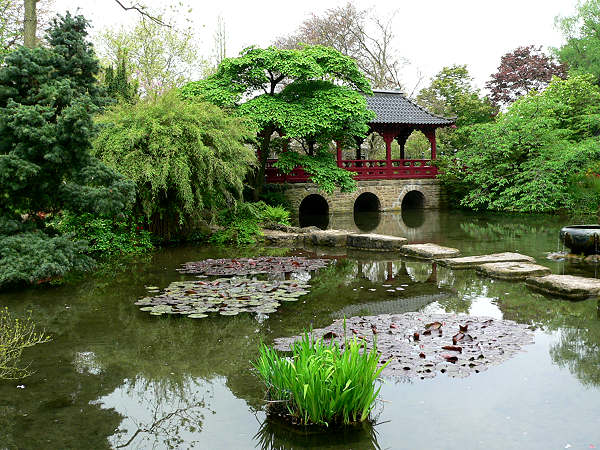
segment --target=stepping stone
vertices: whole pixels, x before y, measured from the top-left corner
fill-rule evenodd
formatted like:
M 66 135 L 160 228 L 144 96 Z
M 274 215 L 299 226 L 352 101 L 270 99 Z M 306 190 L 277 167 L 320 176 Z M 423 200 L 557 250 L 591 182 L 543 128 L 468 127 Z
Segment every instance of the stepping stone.
M 517 253 L 507 252 L 503 253 L 499 253 L 487 255 L 472 256 L 455 258 L 448 258 L 436 260 L 442 265 L 448 266 L 453 269 L 465 269 L 474 268 L 482 265 L 482 264 L 502 262 L 526 262 L 535 263 L 535 258 Z
M 347 245 L 348 236 L 352 233 L 340 230 L 320 230 L 304 234 L 304 244 L 309 245 L 332 247 L 343 247 Z
M 455 257 L 460 255 L 460 250 L 453 248 L 440 246 L 432 243 L 426 243 L 424 244 L 410 244 L 402 246 L 401 253 L 408 256 L 424 259 L 445 258 Z
M 347 243 L 348 247 L 365 250 L 386 251 L 397 251 L 408 242 L 407 238 L 376 234 L 349 234 Z
M 548 275 L 552 272 L 550 269 L 544 266 L 529 263 L 513 262 L 502 262 L 500 263 L 487 263 L 476 268 L 477 272 L 490 277 L 507 280 L 524 280 L 529 277 L 536 277 Z
M 527 286 L 535 290 L 549 294 L 564 297 L 571 299 L 585 299 L 591 297 L 596 297 L 600 296 L 600 279 L 582 277 L 567 275 L 548 275 L 543 277 L 534 277 L 525 279 Z
M 271 245 L 278 246 L 295 247 L 299 246 L 303 244 L 304 239 L 303 235 L 299 235 L 298 233 L 290 233 L 282 231 L 272 230 L 263 230 L 263 239 L 266 244 Z

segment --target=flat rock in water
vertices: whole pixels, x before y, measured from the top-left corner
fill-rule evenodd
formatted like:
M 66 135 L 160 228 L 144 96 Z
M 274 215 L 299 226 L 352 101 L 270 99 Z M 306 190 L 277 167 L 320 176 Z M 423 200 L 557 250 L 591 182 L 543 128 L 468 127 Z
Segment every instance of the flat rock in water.
M 419 258 L 426 259 L 445 258 L 456 257 L 460 255 L 460 250 L 453 248 L 441 246 L 431 243 L 427 243 L 423 244 L 413 244 L 403 245 L 400 250 L 404 255 Z
M 536 264 L 516 262 L 502 262 L 500 263 L 490 263 L 479 266 L 476 270 L 483 275 L 495 278 L 507 280 L 523 280 L 529 277 L 539 277 L 551 274 L 551 270 L 547 267 Z
M 266 244 L 270 245 L 292 247 L 296 247 L 303 244 L 304 240 L 304 235 L 297 233 L 292 233 L 284 231 L 274 230 L 263 230 L 263 239 Z
M 463 377 L 486 370 L 491 366 L 503 362 L 520 352 L 523 346 L 534 342 L 534 335 L 527 325 L 517 323 L 512 321 L 452 314 L 427 314 L 415 312 L 402 314 L 385 314 L 374 316 L 360 316 L 337 320 L 326 328 L 312 330 L 313 337 L 322 338 L 326 342 L 333 340 L 343 345 L 345 334 L 347 339 L 364 339 L 367 349 L 371 349 L 375 341 L 380 357 L 380 365 L 390 361 L 381 374 L 394 378 L 404 380 L 412 378 L 431 378 L 441 373 L 453 377 Z M 301 336 L 275 339 L 275 348 L 286 352 Z
M 304 234 L 304 244 L 309 245 L 332 247 L 342 247 L 346 246 L 348 237 L 351 233 L 340 230 L 320 230 L 309 232 Z
M 591 297 L 596 297 L 600 296 L 600 279 L 582 277 L 567 275 L 548 275 L 543 277 L 534 277 L 526 279 L 526 284 L 533 289 L 549 294 L 564 297 L 571 299 L 585 299 Z
M 455 269 L 463 269 L 474 268 L 488 263 L 511 262 L 524 262 L 535 263 L 535 259 L 529 256 L 510 252 L 504 252 L 495 254 L 472 256 L 453 258 L 446 258 L 437 260 L 440 264 Z
M 397 251 L 408 242 L 407 238 L 386 235 L 374 234 L 349 234 L 347 246 L 350 247 L 365 250 L 388 251 Z

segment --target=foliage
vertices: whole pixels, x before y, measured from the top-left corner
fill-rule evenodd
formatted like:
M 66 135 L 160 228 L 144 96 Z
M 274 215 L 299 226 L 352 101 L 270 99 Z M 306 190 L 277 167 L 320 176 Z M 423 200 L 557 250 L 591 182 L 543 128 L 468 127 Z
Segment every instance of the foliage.
M 130 80 L 129 72 L 126 63 L 125 58 L 121 56 L 118 60 L 115 71 L 113 65 L 109 65 L 104 71 L 104 84 L 106 88 L 107 95 L 118 101 L 124 101 L 129 103 L 133 103 L 137 100 L 138 94 L 138 83 L 134 80 Z
M 10 236 L 0 234 L 0 288 L 20 283 L 27 283 L 31 284 L 45 282 L 64 275 L 71 271 L 87 271 L 94 267 L 94 260 L 84 254 L 87 250 L 87 243 L 80 241 L 73 242 L 68 236 L 50 236 L 40 231 L 35 232 L 25 232 Z
M 455 66 L 444 67 L 431 81 L 430 85 L 420 91 L 416 99 L 417 103 L 432 113 L 446 117 L 456 117 L 456 127 L 460 129 L 465 126 L 492 121 L 497 111 L 488 98 L 481 95 L 480 91 L 473 86 L 473 80 L 469 73 L 466 65 L 453 65 Z M 463 147 L 465 143 L 461 134 L 457 134 L 455 129 L 438 129 L 437 133 L 438 147 L 440 155 L 452 154 L 455 149 Z M 407 151 L 410 152 L 414 142 L 407 142 Z M 419 136 L 421 142 L 429 147 L 429 143 Z
M 57 230 L 63 234 L 67 234 L 76 241 L 88 241 L 88 247 L 86 252 L 96 257 L 121 254 L 139 254 L 147 252 L 154 248 L 151 233 L 144 229 L 143 221 L 137 220 L 130 214 L 123 218 L 115 218 L 96 216 L 90 213 L 78 214 L 63 213 L 55 220 L 54 225 Z
M 379 357 L 375 345 L 371 350 L 367 350 L 366 343 L 355 338 L 344 342 L 343 351 L 336 342 L 326 343 L 313 337 L 306 331 L 301 341 L 294 342 L 291 359 L 281 356 L 274 350 L 263 344 L 260 349 L 260 354 L 255 366 L 261 379 L 266 385 L 270 399 L 276 402 L 284 402 L 288 413 L 302 425 L 317 424 L 317 425 L 348 424 L 367 420 L 380 390 L 375 388 L 375 381 L 385 366 L 378 368 Z
M 545 54 L 540 47 L 537 48 L 533 45 L 520 47 L 502 56 L 497 72 L 491 75 L 491 79 L 486 83 L 486 87 L 490 92 L 490 97 L 493 103 L 498 106 L 510 104 L 520 97 L 533 90 L 539 91 L 543 89 L 549 84 L 553 77 L 566 78 L 566 66 L 557 62 L 554 58 Z
M 215 211 L 233 206 L 242 194 L 244 178 L 256 159 L 251 149 L 244 144 L 251 136 L 248 128 L 240 118 L 231 117 L 214 105 L 193 101 L 183 101 L 174 91 L 155 98 L 147 98 L 134 105 L 117 105 L 97 120 L 103 128 L 94 143 L 94 153 L 108 165 L 118 170 L 137 184 L 136 212 L 147 217 L 151 231 L 161 237 L 169 239 L 179 233 L 192 229 L 202 217 L 203 210 Z
M 284 152 L 280 154 L 275 166 L 285 173 L 290 173 L 296 166 L 302 166 L 305 172 L 310 175 L 310 180 L 319 185 L 320 189 L 329 194 L 339 187 L 342 192 L 352 192 L 356 187 L 356 182 L 353 177 L 355 173 L 338 167 L 333 155 L 324 150 L 320 150 L 313 156 L 306 155 L 294 152 Z
M 587 73 L 593 74 L 596 84 L 600 84 L 600 0 L 582 0 L 578 2 L 576 13 L 572 16 L 558 16 L 555 21 L 556 26 L 563 35 L 566 43 L 555 51 L 560 61 L 568 66 L 570 75 L 579 75 Z
M 5 255 L 3 259 L 2 284 L 19 281 L 32 282 L 36 280 L 61 275 L 73 268 L 89 268 L 91 260 L 82 254 L 83 244 L 46 233 L 45 218 L 60 210 L 75 213 L 92 212 L 109 215 L 120 214 L 129 207 L 134 195 L 134 185 L 93 157 L 90 152 L 94 126 L 92 115 L 105 101 L 97 84 L 98 62 L 91 46 L 86 40 L 88 22 L 81 16 L 73 17 L 68 14 L 55 20 L 46 37 L 50 47 L 20 48 L 9 55 L 0 69 L 0 199 L 0 233 L 4 234 L 0 250 Z
M 254 186 L 255 200 L 259 197 L 263 186 L 266 163 L 271 147 L 272 134 L 276 131 L 288 138 L 324 144 L 336 140 L 348 140 L 358 136 L 364 136 L 368 130 L 367 123 L 374 115 L 367 110 L 365 98 L 361 93 L 371 93 L 368 82 L 360 72 L 354 60 L 331 48 L 320 46 L 305 46 L 300 49 L 283 50 L 272 47 L 261 49 L 251 47 L 243 51 L 238 58 L 225 58 L 215 74 L 205 79 L 186 85 L 182 90 L 182 95 L 187 98 L 201 98 L 225 107 L 232 108 L 240 115 L 250 120 L 257 128 L 257 146 L 261 156 Z M 257 91 L 265 94 L 256 95 Z
M 133 28 L 108 29 L 101 33 L 99 37 L 100 56 L 110 65 L 119 65 L 119 61 L 123 58 L 127 60 L 132 72 L 131 77 L 138 83 L 141 95 L 155 97 L 175 87 L 179 87 L 188 81 L 199 70 L 203 63 L 198 52 L 192 27 L 165 26 L 146 16 L 141 16 Z
M 564 209 L 569 211 L 582 203 L 572 193 L 575 182 L 585 173 L 595 170 L 600 159 L 600 148 L 597 135 L 600 130 L 600 89 L 593 84 L 593 77 L 588 75 L 564 80 L 555 78 L 544 92 L 533 92 L 513 103 L 505 114 L 500 114 L 495 122 L 471 127 L 463 130 L 470 144 L 457 153 L 455 160 L 447 164 L 441 179 L 451 182 L 466 193 L 461 200 L 461 205 L 474 209 L 533 212 L 549 212 Z M 585 208 L 598 208 L 598 197 L 592 193 L 593 203 L 586 204 Z
M 261 235 L 261 225 L 278 224 L 291 226 L 289 219 L 290 215 L 289 211 L 280 206 L 270 206 L 260 201 L 255 203 L 244 202 L 240 202 L 235 208 L 222 211 L 218 217 L 218 224 L 223 227 L 210 237 L 210 241 L 216 244 L 224 244 L 228 243 L 238 245 L 246 245 L 256 243 L 256 237 Z
M 333 48 L 355 60 L 358 66 L 374 88 L 401 89 L 402 85 L 400 73 L 403 66 L 407 63 L 405 59 L 397 57 L 398 53 L 393 44 L 395 40 L 393 22 L 395 13 L 386 19 L 378 17 L 368 10 L 359 10 L 351 0 L 346 5 L 328 9 L 320 16 L 313 13 L 310 17 L 303 22 L 295 33 L 278 39 L 274 46 L 285 49 L 300 48 L 302 44 L 321 45 Z
M 28 367 L 20 367 L 19 363 L 24 350 L 38 344 L 45 343 L 51 341 L 50 337 L 43 332 L 37 332 L 33 323 L 30 315 L 23 319 L 16 318 L 9 313 L 8 308 L 0 309 L 0 379 L 13 380 L 24 378 L 32 374 Z

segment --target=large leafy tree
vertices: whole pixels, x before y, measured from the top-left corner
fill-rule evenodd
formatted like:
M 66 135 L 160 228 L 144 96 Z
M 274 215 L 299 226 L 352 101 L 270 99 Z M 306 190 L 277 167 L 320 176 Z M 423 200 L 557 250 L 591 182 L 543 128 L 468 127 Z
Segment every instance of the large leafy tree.
M 562 33 L 566 43 L 556 50 L 559 60 L 569 66 L 569 71 L 575 75 L 579 74 L 590 73 L 594 75 L 596 83 L 600 85 L 600 0 L 585 0 L 578 3 L 576 13 L 572 16 L 560 16 L 556 18 L 556 26 Z
M 78 264 L 77 258 L 82 245 L 70 243 L 62 237 L 53 237 L 46 234 L 45 216 L 65 209 L 75 213 L 87 211 L 113 215 L 123 212 L 133 199 L 134 185 L 90 155 L 90 150 L 94 127 L 92 116 L 105 101 L 98 87 L 96 78 L 99 68 L 92 46 L 86 39 L 88 23 L 82 16 L 73 17 L 68 14 L 55 20 L 47 36 L 49 47 L 20 48 L 9 55 L 0 69 L 0 200 L 0 249 L 1 271 L 0 284 L 12 281 L 31 281 L 44 276 L 59 275 Z
M 241 196 L 245 175 L 255 163 L 255 153 L 244 143 L 252 137 L 252 132 L 241 119 L 230 116 L 211 103 L 185 101 L 172 91 L 155 99 L 148 98 L 133 105 L 122 103 L 114 107 L 97 120 L 103 128 L 94 143 L 94 151 L 104 162 L 136 182 L 137 190 L 136 212 L 147 217 L 151 231 L 166 239 L 193 229 L 202 218 L 204 212 L 232 208 Z
M 416 99 L 417 103 L 433 113 L 446 117 L 456 117 L 456 129 L 452 128 L 441 129 L 437 131 L 440 155 L 453 154 L 456 149 L 464 146 L 465 142 L 460 128 L 470 125 L 489 122 L 493 120 L 497 110 L 491 103 L 489 99 L 481 94 L 479 90 L 473 84 L 473 80 L 469 73 L 466 65 L 455 65 L 453 66 L 445 67 L 431 79 L 430 85 L 420 91 Z M 410 150 L 411 145 L 418 144 L 417 140 L 407 143 L 407 149 Z M 429 143 L 425 139 L 421 138 L 428 147 Z
M 368 130 L 367 123 L 373 116 L 367 109 L 364 94 L 372 93 L 369 84 L 361 73 L 353 59 L 331 48 L 320 46 L 305 46 L 300 49 L 248 48 L 237 58 L 225 58 L 215 74 L 205 79 L 185 85 L 181 93 L 187 97 L 199 97 L 221 106 L 231 108 L 254 124 L 258 130 L 256 143 L 260 157 L 258 170 L 254 182 L 255 199 L 259 196 L 263 187 L 266 163 L 272 147 L 272 136 L 276 131 L 290 139 L 305 140 L 313 150 L 309 156 L 324 155 L 327 151 L 331 140 L 346 141 L 353 140 L 355 136 L 364 136 Z M 336 185 L 349 189 L 353 186 L 350 172 L 337 168 L 332 156 L 326 164 L 313 166 L 314 170 Z M 282 169 L 290 169 L 290 165 L 281 165 Z
M 546 87 L 554 76 L 566 79 L 566 66 L 561 64 L 552 57 L 544 53 L 541 48 L 532 45 L 519 47 L 514 50 L 503 55 L 499 67 L 486 84 L 486 88 L 490 91 L 490 98 L 497 106 L 508 105 L 532 90 L 540 90 Z
M 470 143 L 455 155 L 455 166 L 447 169 L 442 178 L 446 181 L 460 182 L 462 189 L 462 205 L 474 209 L 482 209 L 533 212 L 547 212 L 578 209 L 596 209 L 598 205 L 598 194 L 593 192 L 586 198 L 586 191 L 594 187 L 600 161 L 600 143 L 597 136 L 600 131 L 600 90 L 593 82 L 593 76 L 588 75 L 562 80 L 556 77 L 542 93 L 534 91 L 513 103 L 506 113 L 500 114 L 495 122 L 468 127 Z M 589 174 L 591 180 L 585 181 Z

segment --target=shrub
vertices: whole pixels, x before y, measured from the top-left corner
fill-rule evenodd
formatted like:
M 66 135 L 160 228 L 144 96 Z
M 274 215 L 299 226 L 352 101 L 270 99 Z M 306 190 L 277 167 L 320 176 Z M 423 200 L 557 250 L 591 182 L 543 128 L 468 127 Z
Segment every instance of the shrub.
M 82 241 L 74 242 L 66 236 L 49 236 L 44 233 L 38 232 L 25 232 L 10 236 L 0 235 L 0 288 L 17 283 L 39 283 L 63 276 L 71 270 L 80 271 L 90 270 L 95 264 L 93 259 L 86 255 L 87 245 Z
M 376 380 L 385 366 L 378 368 L 379 356 L 375 346 L 368 352 L 365 342 L 354 339 L 344 341 L 343 352 L 338 344 L 334 342 L 328 343 L 312 338 L 307 331 L 300 341 L 293 344 L 291 360 L 282 356 L 274 350 L 263 344 L 260 349 L 260 356 L 255 366 L 261 379 L 266 385 L 269 397 L 276 402 L 283 402 L 289 415 L 301 425 L 315 424 L 328 426 L 332 424 L 347 424 L 364 421 L 368 419 L 380 390 L 375 384 Z
M 137 190 L 135 213 L 146 216 L 149 222 L 150 231 L 163 238 L 170 239 L 191 231 L 201 222 L 205 211 L 215 212 L 225 208 L 233 208 L 241 196 L 245 176 L 255 163 L 256 158 L 252 149 L 245 144 L 252 134 L 241 119 L 232 117 L 212 104 L 183 100 L 173 91 L 155 98 L 146 99 L 133 105 L 119 104 L 98 119 L 102 131 L 94 142 L 94 152 L 104 162 L 135 182 Z
M 109 218 L 88 214 L 75 215 L 64 212 L 53 224 L 60 233 L 68 234 L 76 240 L 83 240 L 88 242 L 88 252 L 95 256 L 99 256 L 123 254 L 141 254 L 153 249 L 152 234 L 144 229 L 143 221 L 136 219 L 131 213 L 123 218 Z
M 271 224 L 275 223 L 290 226 L 289 211 L 281 206 L 270 206 L 260 201 L 255 203 L 243 202 L 239 203 L 235 209 L 221 211 L 218 217 L 218 222 L 223 228 L 212 235 L 210 239 L 212 243 L 220 244 L 231 243 L 237 245 L 242 245 L 255 244 L 257 236 L 261 235 L 261 225 Z
M 0 379 L 20 379 L 28 376 L 32 373 L 28 367 L 19 367 L 19 363 L 24 349 L 38 344 L 47 342 L 51 339 L 43 332 L 36 332 L 34 324 L 29 315 L 24 319 L 15 318 L 9 312 L 7 308 L 0 309 Z

